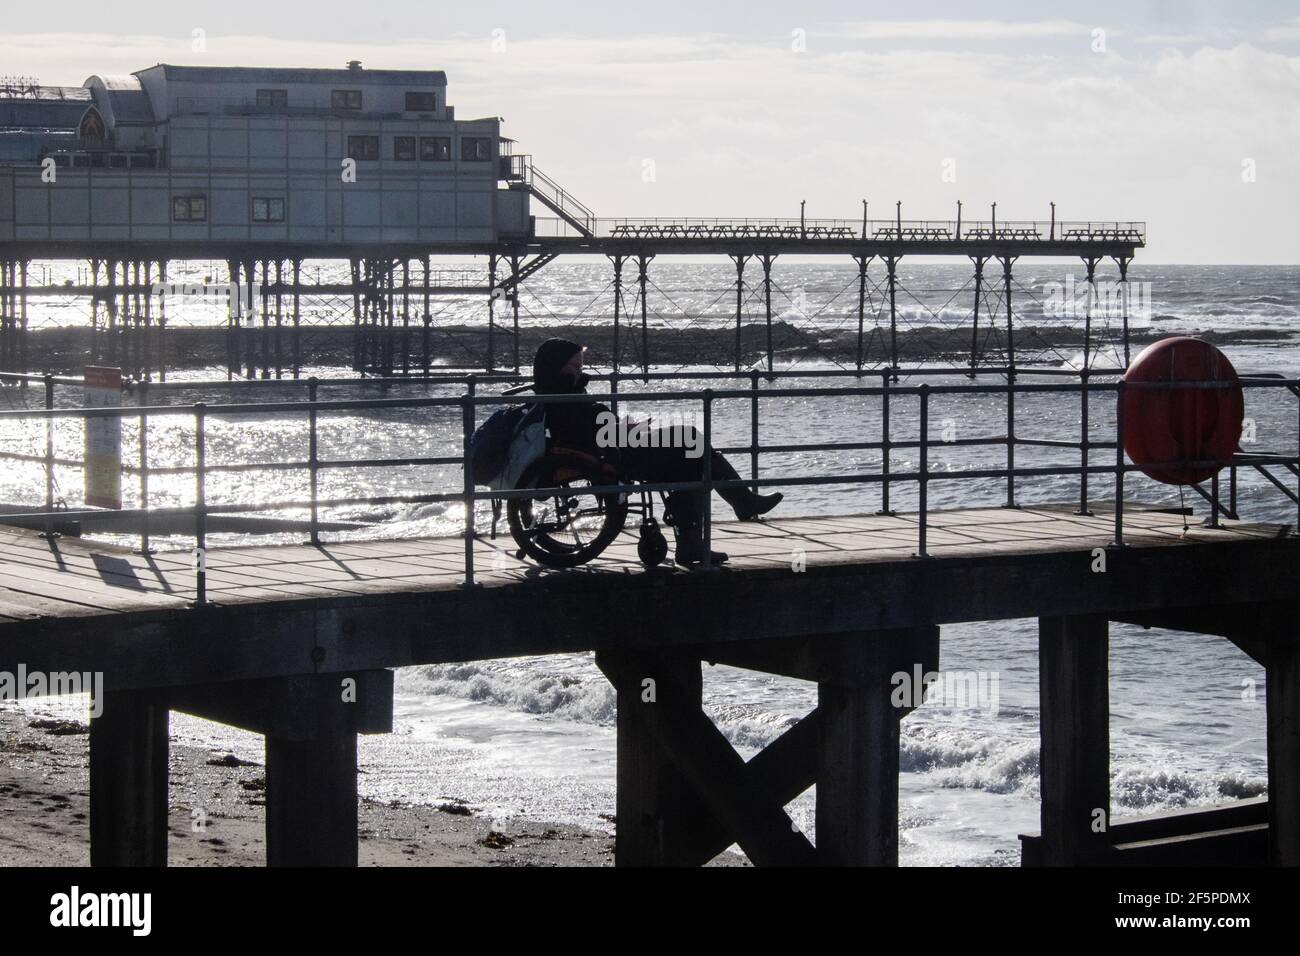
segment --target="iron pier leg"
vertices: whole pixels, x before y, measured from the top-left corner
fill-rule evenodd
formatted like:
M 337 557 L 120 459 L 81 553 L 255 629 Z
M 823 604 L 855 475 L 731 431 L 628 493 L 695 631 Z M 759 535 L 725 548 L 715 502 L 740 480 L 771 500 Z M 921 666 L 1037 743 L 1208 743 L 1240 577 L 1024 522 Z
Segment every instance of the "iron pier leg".
M 974 298 L 970 365 L 971 371 L 969 377 L 974 381 L 978 362 L 978 323 L 982 291 L 983 271 L 985 259 L 981 256 L 972 256 L 975 269 L 974 276 Z
M 641 354 L 643 374 L 648 376 L 649 370 L 648 340 L 647 303 L 646 289 L 648 277 L 648 264 L 653 257 L 642 253 L 637 255 L 639 272 L 638 277 L 640 300 L 641 330 Z
M 495 367 L 495 320 L 497 257 L 494 253 L 489 258 L 489 267 L 488 271 L 489 285 L 487 347 L 485 369 L 487 373 L 491 374 Z
M 767 372 L 772 372 L 774 368 L 771 285 L 771 267 L 775 257 L 767 253 L 763 253 L 760 257 L 764 276 L 763 282 L 764 288 L 766 336 L 766 352 Z
M 302 363 L 301 338 L 301 270 L 302 260 L 295 257 L 292 261 L 292 277 L 293 287 L 292 291 L 293 377 L 296 380 L 300 378 Z
M 1013 312 L 1012 299 L 1012 268 L 1016 257 L 1007 256 L 1003 258 L 1003 268 L 1005 313 L 1007 344 L 1006 348 L 1008 368 L 1013 377 L 1016 369 L 1016 356 L 1014 340 Z
M 890 364 L 891 369 L 894 373 L 892 381 L 898 382 L 899 354 L 898 349 L 897 328 L 896 291 L 897 286 L 896 275 L 896 269 L 898 257 L 890 256 L 886 258 L 890 314 L 890 349 L 891 353 Z
M 864 341 L 865 331 L 865 313 L 868 266 L 873 257 L 863 255 L 854 257 L 859 267 L 859 280 L 857 314 L 856 369 L 862 371 L 865 357 Z

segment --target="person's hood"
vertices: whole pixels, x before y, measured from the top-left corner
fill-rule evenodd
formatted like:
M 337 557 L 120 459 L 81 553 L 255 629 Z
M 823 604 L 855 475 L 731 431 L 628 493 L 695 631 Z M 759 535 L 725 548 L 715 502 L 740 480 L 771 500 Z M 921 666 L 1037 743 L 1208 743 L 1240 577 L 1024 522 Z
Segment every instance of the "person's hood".
M 560 371 L 583 347 L 576 342 L 552 337 L 540 345 L 536 353 L 533 366 L 533 379 L 534 391 L 539 394 L 563 394 L 581 391 L 583 383 L 575 382 L 570 376 L 561 376 Z

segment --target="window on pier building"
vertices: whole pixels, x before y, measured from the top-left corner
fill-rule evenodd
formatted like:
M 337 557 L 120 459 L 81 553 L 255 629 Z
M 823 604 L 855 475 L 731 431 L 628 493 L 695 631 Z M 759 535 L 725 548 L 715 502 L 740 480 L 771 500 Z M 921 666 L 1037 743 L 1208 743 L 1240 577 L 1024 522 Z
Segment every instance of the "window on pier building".
M 393 156 L 395 160 L 404 161 L 414 161 L 416 158 L 416 137 L 412 136 L 395 136 L 394 141 Z
M 490 161 L 492 157 L 492 137 L 461 137 L 461 161 Z
M 362 93 L 358 90 L 333 90 L 331 96 L 331 105 L 334 110 L 360 110 L 362 106 Z
M 348 139 L 347 153 L 349 158 L 356 160 L 379 160 L 379 137 L 372 135 L 350 135 Z
M 420 137 L 420 161 L 451 161 L 451 138 L 443 136 Z
M 252 221 L 260 223 L 283 223 L 285 218 L 285 199 L 277 197 L 253 197 L 252 202 Z
M 180 222 L 205 222 L 207 218 L 206 196 L 201 195 L 173 196 L 173 221 Z
M 406 92 L 405 97 L 405 110 L 412 112 L 433 112 L 437 110 L 436 94 L 432 92 Z
M 261 109 L 283 109 L 288 107 L 287 90 L 283 89 L 257 89 L 256 94 L 256 106 Z

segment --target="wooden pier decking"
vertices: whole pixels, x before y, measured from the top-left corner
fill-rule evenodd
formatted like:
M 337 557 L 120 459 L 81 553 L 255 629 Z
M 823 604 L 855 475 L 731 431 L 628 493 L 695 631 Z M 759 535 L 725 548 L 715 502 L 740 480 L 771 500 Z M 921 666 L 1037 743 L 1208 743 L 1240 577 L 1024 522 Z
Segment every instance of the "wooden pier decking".
M 70 538 L 46 540 L 29 530 L 0 530 L 0 670 L 102 671 L 106 689 L 104 716 L 91 720 L 92 860 L 97 863 L 158 863 L 166 858 L 166 712 L 179 709 L 267 734 L 268 852 L 272 863 L 348 863 L 356 860 L 355 734 L 391 729 L 392 666 L 591 650 L 618 691 L 618 860 L 622 863 L 701 863 L 735 841 L 758 863 L 896 863 L 898 722 L 908 712 L 890 705 L 890 674 L 938 669 L 940 624 L 1039 616 L 1043 702 L 1043 836 L 1034 846 L 1035 861 L 1057 863 L 1110 860 L 1116 852 L 1091 826 L 1096 807 L 1109 807 L 1107 627 L 1114 620 L 1215 634 L 1231 639 L 1268 669 L 1270 854 L 1275 862 L 1300 863 L 1300 655 L 1296 647 L 1298 539 L 1288 526 L 1227 521 L 1210 528 L 1174 512 L 1125 508 L 1123 548 L 1114 548 L 1114 514 L 1100 504 L 1085 516 L 1062 504 L 930 512 L 926 559 L 917 559 L 917 517 L 877 514 L 714 524 L 714 546 L 732 555 L 724 569 L 705 573 L 641 569 L 630 532 L 587 568 L 549 572 L 515 560 L 509 534 L 475 542 L 476 585 L 463 585 L 463 537 L 208 549 L 206 607 L 194 608 L 195 580 L 188 551 L 144 555 Z M 818 682 L 819 708 L 746 764 L 700 710 L 700 661 L 727 663 Z M 816 782 L 818 846 L 792 829 L 783 804 Z M 339 681 L 354 679 L 355 703 L 339 704 Z

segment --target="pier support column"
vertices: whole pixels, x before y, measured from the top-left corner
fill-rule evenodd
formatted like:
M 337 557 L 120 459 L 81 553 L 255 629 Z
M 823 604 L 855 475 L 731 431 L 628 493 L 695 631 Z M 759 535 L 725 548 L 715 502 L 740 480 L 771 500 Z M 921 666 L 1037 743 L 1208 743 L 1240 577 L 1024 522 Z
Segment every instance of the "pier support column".
M 859 272 L 857 314 L 857 330 L 856 367 L 858 371 L 862 370 L 865 358 L 865 315 L 868 268 L 873 256 L 859 255 L 853 257 L 858 264 Z M 865 237 L 865 220 L 864 222 L 864 239 Z
M 617 866 L 683 866 L 698 863 L 691 851 L 700 839 L 700 822 L 711 818 L 660 742 L 665 715 L 674 709 L 699 710 L 703 698 L 700 660 L 667 655 L 645 657 L 648 666 L 615 669 L 605 656 L 601 663 L 616 675 L 617 709 L 616 838 L 615 861 Z
M 1085 310 L 1085 319 L 1083 361 L 1083 368 L 1085 372 L 1091 365 L 1092 322 L 1094 305 L 1097 300 L 1096 280 L 1095 276 L 1098 259 L 1091 257 L 1084 257 L 1086 269 L 1087 285 L 1088 289 Z
M 811 865 L 816 855 L 808 839 L 795 828 L 783 807 L 811 783 L 800 759 L 808 754 L 818 723 L 807 719 L 788 732 L 795 746 L 778 746 L 779 741 L 746 763 L 700 707 L 699 653 L 685 649 L 668 654 L 610 647 L 597 651 L 597 664 L 618 691 L 618 785 L 616 862 L 620 865 L 701 865 L 735 841 L 755 865 Z
M 1119 282 L 1123 347 L 1123 359 L 1124 367 L 1127 368 L 1130 362 L 1130 287 L 1127 273 L 1131 258 L 1117 255 L 1114 259 L 1119 271 L 1120 278 Z
M 816 803 L 816 845 L 819 864 L 841 866 L 896 866 L 898 861 L 898 795 L 900 712 L 891 705 L 888 675 L 880 674 L 879 679 L 854 687 L 825 682 L 818 685 L 818 708 L 822 721 L 822 734 L 818 756 Z
M 175 688 L 168 692 L 171 708 L 264 735 L 266 744 L 266 821 L 267 863 L 273 866 L 356 866 L 358 859 L 357 832 L 357 734 L 392 732 L 393 674 L 385 669 L 344 673 L 261 679 Z
M 771 269 L 775 256 L 764 252 L 759 256 L 763 272 L 763 279 L 765 310 L 766 340 L 766 352 L 767 370 L 772 373 L 774 366 L 772 324 Z
M 744 269 L 749 256 L 744 254 L 736 253 L 731 255 L 735 264 L 737 276 L 736 281 L 735 314 L 736 329 L 735 344 L 735 358 L 734 365 L 735 371 L 739 372 L 742 364 L 742 334 L 744 283 Z
M 521 278 L 520 274 L 521 256 L 511 254 L 510 258 L 511 270 L 511 283 L 509 299 L 511 304 L 512 316 L 512 368 L 516 371 L 520 371 L 520 338 L 519 313 L 520 309 L 519 292 Z M 617 319 L 615 325 L 615 338 L 617 341 Z M 615 371 L 617 374 L 617 359 L 615 359 Z
M 900 721 L 924 701 L 925 675 L 939 671 L 939 627 L 925 624 L 914 629 L 845 635 L 823 641 L 823 652 L 799 670 L 818 679 L 818 714 L 820 721 L 816 785 L 816 847 L 818 864 L 840 866 L 897 866 Z
M 486 349 L 484 369 L 487 374 L 491 374 L 495 368 L 495 340 L 496 306 L 499 294 L 497 288 L 497 256 L 489 253 L 488 260 L 488 303 L 486 338 Z
M 971 256 L 974 267 L 974 290 L 972 336 L 970 362 L 971 371 L 968 377 L 973 380 L 975 379 L 979 353 L 978 342 L 978 325 L 981 300 L 983 292 L 983 273 L 985 258 L 981 256 Z
M 649 368 L 648 343 L 647 299 L 646 289 L 648 280 L 648 264 L 655 257 L 641 253 L 637 255 L 641 326 L 641 354 L 643 374 L 648 375 Z
M 1013 377 L 1016 369 L 1016 357 L 1014 341 L 1012 290 L 1013 264 L 1017 257 L 1007 256 L 1002 258 L 1003 272 L 1006 332 L 1007 341 L 1006 348 L 1007 362 L 1010 373 Z
M 1288 640 L 1272 640 L 1267 643 L 1266 674 L 1267 741 L 1269 820 L 1269 854 L 1271 864 L 1279 866 L 1300 866 L 1300 647 L 1291 634 Z
M 1071 865 L 1100 862 L 1108 848 L 1110 804 L 1109 765 L 1108 621 L 1102 616 L 1042 617 L 1039 622 L 1040 712 L 1040 762 L 1042 861 L 1044 865 Z
M 91 866 L 165 866 L 167 862 L 168 772 L 168 710 L 165 704 L 147 691 L 109 691 L 104 694 L 101 716 L 91 717 L 89 766 Z
M 302 260 L 295 257 L 292 261 L 292 327 L 293 377 L 296 381 L 300 376 L 302 364 L 301 337 L 301 270 Z
M 266 739 L 266 821 L 267 861 L 270 866 L 357 866 L 358 858 L 357 740 L 355 732 L 346 727 L 322 728 L 318 736 L 303 741 L 270 735 Z
M 899 367 L 899 360 L 897 334 L 897 324 L 896 291 L 897 287 L 896 268 L 899 257 L 889 256 L 886 258 L 890 319 L 890 367 L 894 372 L 893 381 L 898 382 L 897 371 Z
M 158 298 L 157 345 L 157 355 L 159 380 L 165 383 L 167 379 L 167 351 L 166 347 L 167 319 L 166 305 L 167 299 L 166 287 L 168 280 L 168 260 L 161 259 L 157 261 L 158 281 L 164 288 Z
M 613 316 L 611 365 L 616 382 L 621 365 L 620 320 L 622 309 L 622 297 L 624 256 L 616 254 L 608 257 L 614 268 L 613 289 Z
M 421 359 L 422 371 L 425 376 L 429 375 L 431 358 L 430 347 L 431 317 L 431 258 L 428 254 L 423 259 L 423 310 L 421 328 Z M 517 350 L 517 335 L 516 337 L 516 352 Z

